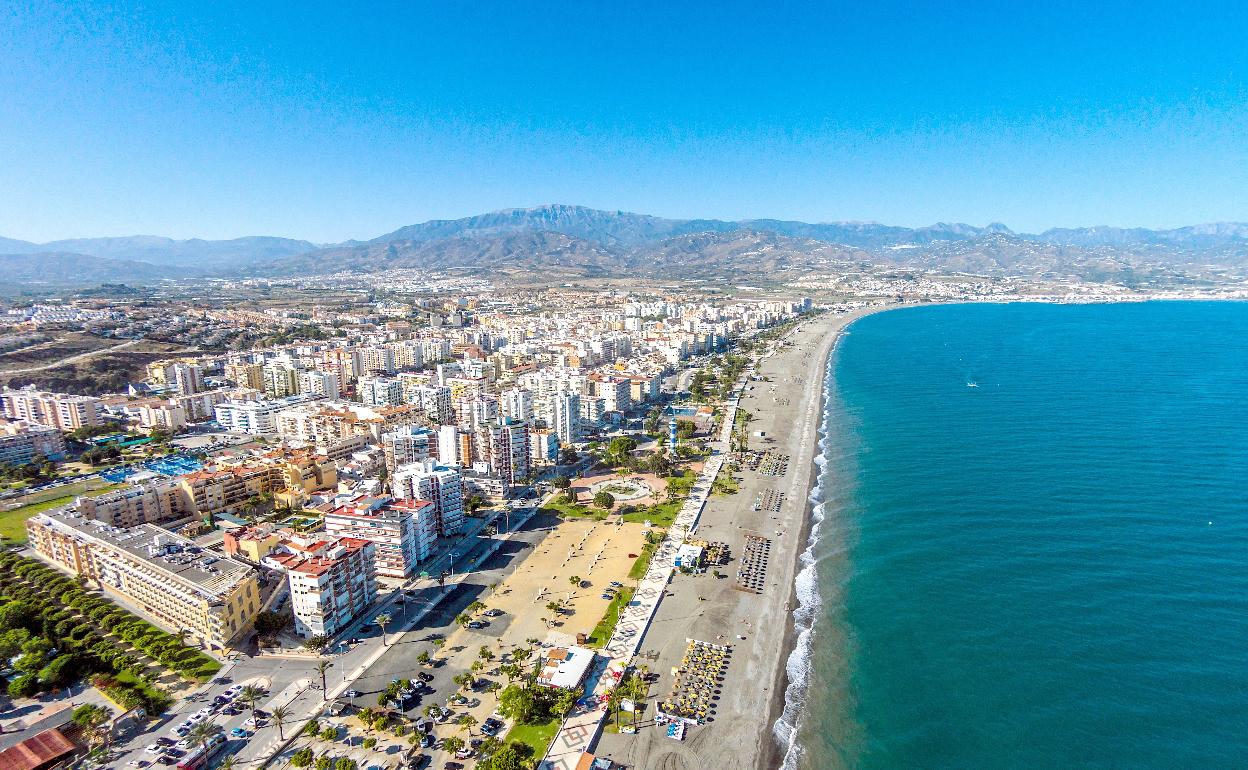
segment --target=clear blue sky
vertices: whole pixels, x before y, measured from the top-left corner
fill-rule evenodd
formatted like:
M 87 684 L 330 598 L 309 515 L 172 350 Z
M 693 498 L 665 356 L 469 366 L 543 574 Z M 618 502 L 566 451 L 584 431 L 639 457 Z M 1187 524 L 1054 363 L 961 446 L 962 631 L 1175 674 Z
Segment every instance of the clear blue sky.
M 324 241 L 371 237 L 412 222 L 557 201 L 672 216 L 869 220 L 914 226 L 939 221 L 1002 222 L 1021 230 L 1097 224 L 1163 226 L 1248 218 L 1248 14 L 1243 3 L 1017 2 L 704 3 L 367 3 L 161 3 L 63 6 L 0 0 L 0 235 L 30 239 L 139 233 L 214 238 L 266 233 Z

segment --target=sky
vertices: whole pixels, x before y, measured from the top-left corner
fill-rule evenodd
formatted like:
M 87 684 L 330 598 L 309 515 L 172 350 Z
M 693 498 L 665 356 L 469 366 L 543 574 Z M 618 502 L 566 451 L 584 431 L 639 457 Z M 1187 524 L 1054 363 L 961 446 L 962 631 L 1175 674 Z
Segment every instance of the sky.
M 0 0 L 0 236 L 40 241 L 71 237 L 159 234 L 178 238 L 277 235 L 325 243 L 374 237 L 407 224 L 550 202 L 679 217 L 868 220 L 915 227 L 939 221 L 1002 222 L 1019 231 L 1095 225 L 1162 227 L 1248 219 L 1248 10 L 1244 3 L 1062 2 L 753 2 L 383 2 L 33 3 Z

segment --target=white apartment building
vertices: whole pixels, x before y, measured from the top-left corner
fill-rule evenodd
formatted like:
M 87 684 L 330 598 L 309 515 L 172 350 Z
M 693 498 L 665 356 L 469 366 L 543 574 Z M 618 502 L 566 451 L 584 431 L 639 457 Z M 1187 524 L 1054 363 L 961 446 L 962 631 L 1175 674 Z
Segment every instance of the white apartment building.
M 317 508 L 325 514 L 325 532 L 333 538 L 350 537 L 369 541 L 376 545 L 375 562 L 377 575 L 398 578 L 408 577 L 419 562 L 427 559 L 437 533 L 437 520 L 432 502 L 420 500 L 398 500 L 385 496 L 360 495 L 346 500 L 336 499 Z
M 307 370 L 299 373 L 299 393 L 321 397 L 332 400 L 338 399 L 340 392 L 340 379 L 337 373 L 331 371 Z
M 296 633 L 304 639 L 320 635 L 333 636 L 342 631 L 372 604 L 377 594 L 376 584 L 375 543 L 357 538 L 340 538 L 336 540 L 315 542 L 306 547 L 290 543 L 280 543 L 274 552 L 264 558 L 263 564 L 286 573 Z
M 548 420 L 548 425 L 557 435 L 561 445 L 570 445 L 579 441 L 581 434 L 581 400 L 579 394 L 568 392 L 562 392 L 554 395 L 549 399 Z
M 217 405 L 214 409 L 216 422 L 225 430 L 254 435 L 269 435 L 277 433 L 277 415 L 284 410 L 309 400 L 309 396 L 295 396 L 277 400 L 253 401 L 232 401 Z
M 395 470 L 392 481 L 392 489 L 396 497 L 433 502 L 436 517 L 438 534 L 444 537 L 456 534 L 462 530 L 464 522 L 463 489 L 462 475 L 458 470 L 437 464 L 432 459 L 400 466 Z
M 77 498 L 74 505 L 78 513 L 88 519 L 102 522 L 113 526 L 126 528 L 148 523 L 154 524 L 180 519 L 192 512 L 182 494 L 179 486 L 175 481 L 163 479 L 111 491 L 95 497 L 85 496 Z
M 282 398 L 300 393 L 299 384 L 300 367 L 292 361 L 287 359 L 279 359 L 266 364 L 262 369 L 262 378 L 263 390 L 270 396 L 276 398 Z
M 362 403 L 372 406 L 381 406 L 400 405 L 404 403 L 404 397 L 402 383 L 397 379 L 387 377 L 368 376 L 359 378 L 356 388 L 357 397 Z
M 502 416 L 523 421 L 531 421 L 534 416 L 534 400 L 533 395 L 529 390 L 522 388 L 511 388 L 504 391 L 500 396 L 500 408 Z

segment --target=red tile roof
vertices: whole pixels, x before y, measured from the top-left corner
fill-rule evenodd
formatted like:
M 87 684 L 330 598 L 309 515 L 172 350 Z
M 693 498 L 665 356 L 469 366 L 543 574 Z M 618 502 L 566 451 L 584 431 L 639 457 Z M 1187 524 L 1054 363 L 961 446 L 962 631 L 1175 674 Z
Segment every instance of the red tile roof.
M 76 750 L 77 746 L 56 728 L 51 728 L 23 741 L 12 747 L 0 752 L 0 770 L 34 770 L 50 763 Z

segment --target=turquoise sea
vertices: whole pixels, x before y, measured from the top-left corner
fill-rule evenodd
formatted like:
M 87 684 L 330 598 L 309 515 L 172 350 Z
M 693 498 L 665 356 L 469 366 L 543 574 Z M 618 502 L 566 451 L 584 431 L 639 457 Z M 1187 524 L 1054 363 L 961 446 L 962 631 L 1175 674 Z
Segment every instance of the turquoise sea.
M 982 305 L 917 307 L 873 315 L 853 324 L 831 359 L 817 532 L 799 586 L 799 626 L 814 624 L 788 666 L 806 685 L 791 688 L 785 720 L 798 722 L 797 738 L 787 768 L 1248 768 L 1248 303 L 1158 302 L 1109 305 Z

